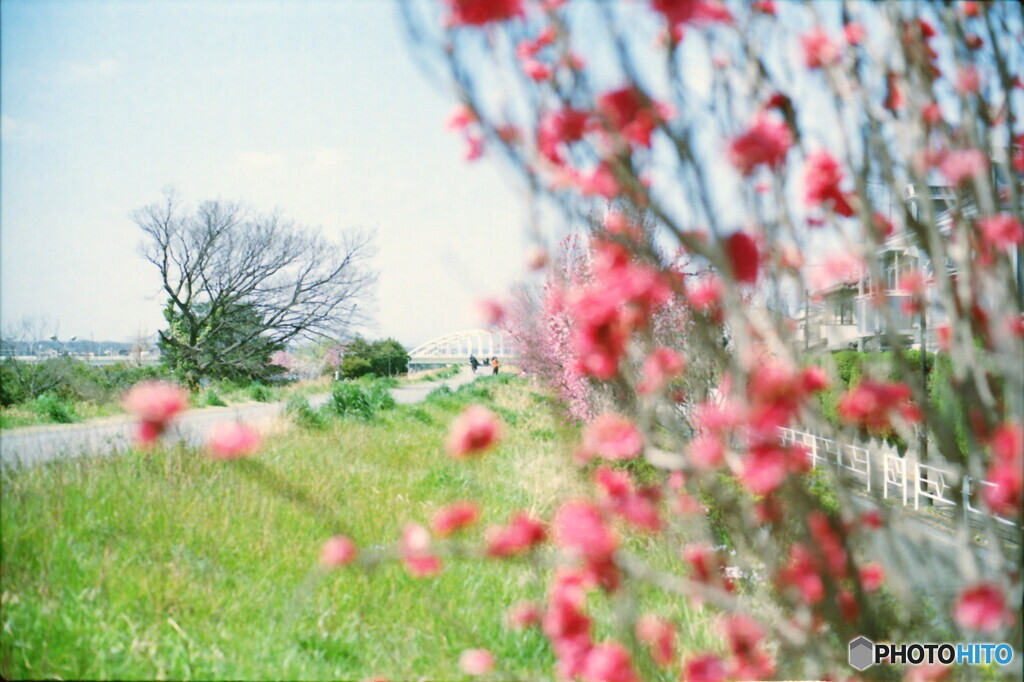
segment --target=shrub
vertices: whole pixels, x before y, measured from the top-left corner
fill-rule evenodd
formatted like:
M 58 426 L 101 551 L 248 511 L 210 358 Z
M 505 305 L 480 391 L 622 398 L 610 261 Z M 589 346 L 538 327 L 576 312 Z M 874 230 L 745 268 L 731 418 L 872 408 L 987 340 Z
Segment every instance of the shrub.
M 227 405 L 225 401 L 212 389 L 208 389 L 204 394 L 202 400 L 202 405 L 209 407 L 226 407 Z
M 385 379 L 376 379 L 365 387 L 369 403 L 373 412 L 392 409 L 396 406 L 396 402 L 390 391 L 390 382 Z
M 34 411 L 42 417 L 50 421 L 57 423 L 65 424 L 74 422 L 76 418 L 73 405 L 55 393 L 45 393 L 34 400 L 31 406 Z
M 332 390 L 331 400 L 327 404 L 333 413 L 339 416 L 356 416 L 367 419 L 372 416 L 372 412 L 367 394 L 357 383 L 350 381 L 344 381 L 336 384 Z
M 392 409 L 396 403 L 388 388 L 387 384 L 378 380 L 371 381 L 346 381 L 337 383 L 333 388 L 331 399 L 328 404 L 330 411 L 339 416 L 353 416 L 363 419 L 372 419 L 378 411 Z
M 260 383 L 252 383 L 248 390 L 248 395 L 254 400 L 261 402 L 268 402 L 271 398 L 270 390 L 264 385 Z
M 305 397 L 297 395 L 292 395 L 286 404 L 285 411 L 299 427 L 311 430 L 321 430 L 327 426 L 327 420 L 322 412 L 313 409 Z
M 373 367 L 371 363 L 368 359 L 362 357 L 351 355 L 346 355 L 341 362 L 341 376 L 345 379 L 354 379 L 369 375 L 373 372 Z

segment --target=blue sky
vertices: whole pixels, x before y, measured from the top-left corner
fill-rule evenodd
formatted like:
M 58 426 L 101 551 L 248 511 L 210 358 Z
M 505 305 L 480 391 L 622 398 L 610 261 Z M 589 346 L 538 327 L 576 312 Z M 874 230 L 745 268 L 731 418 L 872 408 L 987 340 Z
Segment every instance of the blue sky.
M 61 337 L 127 340 L 139 332 L 153 334 L 163 325 L 156 269 L 137 254 L 142 234 L 130 219 L 131 210 L 159 199 L 162 188 L 173 184 L 186 199 L 240 199 L 263 211 L 279 207 L 289 218 L 322 228 L 329 237 L 351 227 L 377 230 L 379 280 L 375 335 L 393 335 L 408 345 L 476 324 L 474 299 L 499 293 L 524 272 L 526 200 L 494 162 L 464 163 L 461 140 L 443 128 L 452 103 L 420 74 L 405 46 L 393 3 L 376 0 L 317 2 L 127 2 L 5 0 L 2 5 L 0 196 L 0 321 L 5 327 L 25 316 L 47 317 Z

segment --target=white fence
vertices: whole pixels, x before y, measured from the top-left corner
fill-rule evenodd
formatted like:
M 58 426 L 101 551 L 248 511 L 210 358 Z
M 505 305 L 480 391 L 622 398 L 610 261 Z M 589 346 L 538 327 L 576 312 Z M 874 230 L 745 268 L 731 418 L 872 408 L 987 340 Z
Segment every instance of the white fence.
M 985 515 L 1004 525 L 1016 527 L 1016 522 L 971 505 L 972 494 L 984 486 L 996 486 L 991 482 L 962 475 L 958 472 L 919 462 L 915 453 L 909 451 L 906 456 L 900 456 L 893 447 L 866 447 L 842 443 L 800 430 L 780 428 L 784 443 L 802 445 L 807 451 L 813 467 L 828 463 L 842 472 L 849 472 L 851 479 L 861 481 L 867 493 L 881 480 L 883 499 L 899 499 L 903 505 L 919 509 L 923 499 L 931 501 L 934 508 L 954 510 L 961 504 L 949 494 L 959 485 L 963 503 L 962 510 L 965 523 L 969 522 L 971 515 Z

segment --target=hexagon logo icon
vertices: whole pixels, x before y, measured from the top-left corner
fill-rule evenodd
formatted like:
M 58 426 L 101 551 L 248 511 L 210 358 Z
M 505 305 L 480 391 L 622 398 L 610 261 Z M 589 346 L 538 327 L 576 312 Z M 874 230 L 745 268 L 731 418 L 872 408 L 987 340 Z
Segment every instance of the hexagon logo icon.
M 863 671 L 874 664 L 874 643 L 863 636 L 860 636 L 849 643 L 849 654 L 848 659 L 850 666 L 859 671 Z

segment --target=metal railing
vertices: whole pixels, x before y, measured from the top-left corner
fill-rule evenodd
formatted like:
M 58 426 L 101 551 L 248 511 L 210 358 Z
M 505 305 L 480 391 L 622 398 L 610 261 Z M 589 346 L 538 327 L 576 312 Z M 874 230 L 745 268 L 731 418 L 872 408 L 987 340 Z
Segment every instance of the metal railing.
M 849 479 L 860 481 L 867 492 L 871 493 L 875 475 L 879 472 L 883 499 L 894 499 L 917 510 L 930 499 L 933 508 L 953 510 L 961 506 L 965 524 L 970 521 L 971 515 L 988 516 L 1003 525 L 1016 527 L 1018 523 L 971 504 L 972 494 L 982 487 L 996 487 L 995 483 L 966 475 L 931 464 L 921 463 L 913 451 L 902 457 L 892 447 L 868 447 L 843 443 L 807 432 L 784 427 L 779 429 L 784 444 L 799 444 L 806 449 L 812 466 L 830 464 L 840 471 L 849 472 Z M 962 504 L 952 494 L 958 484 L 960 489 Z

